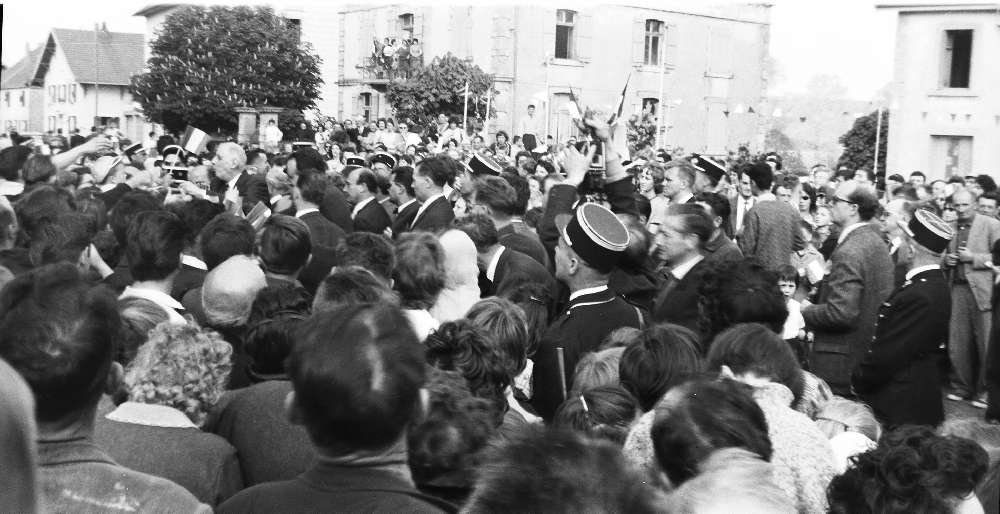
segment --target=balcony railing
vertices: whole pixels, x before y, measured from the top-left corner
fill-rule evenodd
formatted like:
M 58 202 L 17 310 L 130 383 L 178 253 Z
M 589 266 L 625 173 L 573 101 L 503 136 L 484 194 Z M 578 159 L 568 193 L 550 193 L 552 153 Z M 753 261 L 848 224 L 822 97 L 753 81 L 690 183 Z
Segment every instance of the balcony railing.
M 423 65 L 423 58 L 410 55 L 404 58 L 382 59 L 377 60 L 370 57 L 364 59 L 361 65 L 357 67 L 361 73 L 361 80 L 366 82 L 371 81 L 383 81 L 390 82 L 406 81 L 410 79 L 414 70 Z

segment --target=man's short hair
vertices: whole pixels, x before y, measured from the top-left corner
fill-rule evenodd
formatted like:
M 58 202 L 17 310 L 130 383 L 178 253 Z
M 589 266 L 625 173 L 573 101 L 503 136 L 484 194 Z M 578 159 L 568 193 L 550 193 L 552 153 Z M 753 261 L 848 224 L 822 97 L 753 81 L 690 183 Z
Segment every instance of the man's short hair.
M 258 149 L 250 150 L 247 155 L 247 163 L 255 163 L 262 155 L 269 166 L 273 158 L 273 156 L 263 149 L 259 148 Z M 267 168 L 262 170 L 257 170 L 262 174 L 268 172 Z
M 1000 193 L 996 190 L 985 192 L 976 200 L 986 199 L 993 200 L 996 205 L 1000 207 Z
M 666 213 L 669 216 L 675 216 L 680 219 L 684 233 L 689 234 L 693 234 L 697 236 L 701 245 L 704 245 L 711 237 L 715 229 L 711 218 L 704 208 L 695 204 L 689 204 L 683 203 L 668 206 Z
M 481 299 L 470 308 L 465 317 L 488 333 L 493 335 L 496 342 L 498 351 L 503 355 L 503 361 L 507 369 L 510 383 L 525 369 L 527 358 L 527 324 L 523 310 L 511 301 L 500 297 L 490 297 Z
M 728 366 L 731 371 L 738 376 L 747 373 L 784 385 L 793 393 L 796 402 L 801 398 L 804 385 L 801 367 L 791 346 L 784 342 L 780 336 L 760 323 L 742 323 L 727 329 L 715 337 L 706 355 L 706 369 L 710 371 L 719 371 L 722 366 Z
M 910 180 L 911 180 L 916 176 L 926 179 L 926 175 L 920 171 L 915 171 L 910 174 Z
M 19 174 L 25 163 L 32 154 L 31 148 L 21 145 L 15 145 L 0 150 L 0 178 L 10 181 L 17 181 Z
M 738 176 L 747 175 L 750 179 L 752 184 L 756 186 L 759 191 L 769 191 L 774 181 L 774 175 L 770 166 L 765 162 L 760 162 L 752 163 L 746 162 L 738 168 Z
M 37 419 L 42 422 L 53 422 L 65 419 L 68 415 L 77 414 L 96 403 L 104 390 L 122 325 L 114 292 L 102 286 L 92 287 L 87 278 L 72 264 L 57 264 L 36 269 L 16 277 L 0 291 L 0 356 L 20 373 L 34 393 Z
M 398 440 L 418 410 L 419 392 L 425 381 L 424 350 L 404 313 L 397 306 L 382 304 L 356 304 L 338 306 L 313 315 L 296 330 L 295 343 L 286 366 L 295 392 L 295 404 L 313 443 L 318 447 L 344 453 L 360 450 L 378 450 L 389 446 Z
M 919 197 L 917 193 L 917 187 L 908 182 L 905 182 L 896 187 L 892 194 L 892 198 L 900 198 L 914 202 L 919 201 Z
M 877 212 L 880 206 L 877 193 L 874 186 L 866 184 L 859 183 L 855 189 L 847 195 L 847 200 L 853 203 L 857 206 L 859 215 L 862 221 L 868 221 L 872 219 Z
M 395 263 L 394 250 L 391 241 L 383 235 L 366 232 L 354 232 L 345 236 L 336 249 L 336 261 L 339 266 L 358 266 L 371 272 L 377 277 L 384 280 L 387 284 L 391 282 L 393 270 Z
M 367 191 L 373 194 L 377 194 L 380 190 L 379 178 L 374 171 L 366 168 L 358 170 L 356 185 L 364 185 Z
M 516 198 L 512 214 L 515 216 L 524 216 L 527 211 L 530 200 L 531 193 L 530 186 L 527 179 L 516 173 L 516 168 L 513 173 L 504 172 L 501 176 L 514 190 Z
M 620 384 L 637 400 L 639 405 L 644 412 L 651 410 L 669 390 L 703 370 L 703 365 L 701 342 L 691 330 L 677 325 L 663 324 L 650 327 L 634 337 L 630 343 L 626 346 L 619 363 Z
M 664 165 L 665 173 L 672 169 L 678 169 L 679 178 L 687 182 L 689 189 L 694 187 L 697 170 L 689 161 L 681 159 L 683 160 L 674 160 L 670 161 Z
M 988 175 L 984 174 L 979 174 L 975 179 L 976 184 L 985 192 L 993 192 L 997 190 L 997 185 L 993 178 Z
M 464 508 L 469 512 L 544 512 L 550 514 L 627 512 L 637 514 L 671 511 L 662 491 L 650 485 L 649 481 L 625 459 L 619 447 L 609 442 L 592 440 L 574 432 L 530 427 L 496 449 L 481 467 L 476 487 Z
M 475 184 L 475 203 L 487 206 L 492 211 L 505 216 L 513 216 L 517 208 L 517 197 L 516 192 L 507 181 L 499 177 L 487 176 L 477 180 Z
M 260 375 L 270 375 L 283 374 L 285 370 L 284 364 L 294 343 L 294 331 L 310 314 L 310 297 L 303 289 L 289 283 L 267 286 L 259 291 L 251 307 L 244 339 L 244 352 L 252 359 L 251 370 Z
M 731 212 L 731 206 L 728 199 L 722 194 L 711 192 L 703 192 L 696 195 L 695 201 L 707 204 L 711 209 L 711 217 L 721 217 L 723 226 L 728 222 Z
M 201 240 L 200 244 L 203 260 L 209 270 L 213 269 L 223 262 L 236 255 L 253 255 L 256 234 L 251 224 L 246 220 L 230 213 L 224 213 L 217 216 L 207 223 L 201 234 Z
M 393 170 L 393 181 L 403 187 L 407 195 L 412 198 L 416 196 L 412 186 L 414 169 L 410 166 L 399 166 Z
M 208 223 L 217 216 L 225 211 L 222 205 L 203 199 L 195 199 L 189 202 L 181 202 L 169 205 L 168 210 L 176 214 L 183 224 L 185 231 L 185 246 L 193 246 L 198 236 Z
M 395 263 L 392 275 L 395 290 L 399 293 L 402 306 L 409 309 L 427 309 L 435 302 L 440 291 L 444 288 L 446 272 L 444 266 L 445 258 L 444 251 L 436 236 L 426 232 L 411 232 L 400 235 L 394 250 Z
M 491 219 L 483 213 L 473 213 L 452 221 L 452 228 L 462 231 L 470 238 L 475 245 L 477 252 L 482 252 L 499 243 L 498 234 L 497 230 Z
M 440 155 L 436 155 L 424 159 L 416 168 L 416 173 L 430 178 L 436 187 L 440 187 L 453 182 L 455 177 L 455 167 L 452 159 L 446 156 Z
M 296 182 L 296 186 L 300 191 L 302 198 L 308 202 L 317 205 L 322 204 L 326 194 L 326 191 L 329 186 L 329 180 L 323 172 L 313 170 L 299 171 Z
M 369 303 L 387 303 L 398 304 L 398 300 L 386 281 L 369 270 L 359 266 L 338 266 L 319 284 L 313 304 L 313 311 L 328 309 L 337 305 L 345 305 Z
M 132 220 L 128 228 L 126 253 L 132 278 L 138 282 L 163 280 L 180 268 L 181 255 L 184 249 L 185 232 L 183 223 L 174 214 L 164 211 L 148 211 L 139 214 Z
M 301 148 L 290 155 L 287 160 L 295 159 L 297 169 L 299 173 L 310 170 L 315 171 L 324 172 L 328 169 L 325 158 L 314 148 L 310 146 Z
M 650 200 L 641 193 L 636 192 L 633 196 L 636 204 L 636 208 L 640 215 L 641 216 L 648 220 L 652 212 L 652 208 Z
M 162 203 L 150 193 L 143 191 L 133 191 L 126 194 L 115 204 L 109 215 L 109 223 L 119 245 L 123 247 L 127 245 L 126 236 L 127 230 L 132 219 L 141 212 L 157 210 L 162 209 Z
M 310 256 L 312 249 L 312 245 L 308 226 L 301 220 L 292 216 L 277 214 L 267 219 L 265 223 L 257 245 L 257 254 L 261 261 L 264 271 L 282 275 L 290 275 L 295 273 L 305 266 Z

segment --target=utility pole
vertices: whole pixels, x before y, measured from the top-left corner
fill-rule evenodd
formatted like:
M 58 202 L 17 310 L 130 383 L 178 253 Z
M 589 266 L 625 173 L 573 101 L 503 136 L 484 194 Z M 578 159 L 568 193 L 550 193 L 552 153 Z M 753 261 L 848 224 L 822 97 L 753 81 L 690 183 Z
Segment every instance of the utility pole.
M 99 41 L 98 39 L 99 25 L 95 23 L 94 44 L 94 97 L 95 103 L 94 124 L 95 128 L 100 126 L 99 108 L 99 98 L 98 73 L 99 67 L 98 63 L 99 55 L 98 48 L 99 50 Z

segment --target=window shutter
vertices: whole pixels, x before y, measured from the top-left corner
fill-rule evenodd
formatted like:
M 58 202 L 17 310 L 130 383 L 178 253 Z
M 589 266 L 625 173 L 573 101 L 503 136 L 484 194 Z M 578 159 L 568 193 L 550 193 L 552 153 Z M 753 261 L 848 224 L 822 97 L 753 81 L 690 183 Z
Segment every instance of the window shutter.
M 413 21 L 414 29 L 414 38 L 418 39 L 421 43 L 425 43 L 423 36 L 423 27 L 424 21 L 423 8 L 420 8 L 414 11 L 414 17 Z
M 665 50 L 664 54 L 665 62 L 667 67 L 675 67 L 677 64 L 677 56 L 678 28 L 677 24 L 666 24 L 665 43 Z
M 588 14 L 581 14 L 579 17 L 578 29 L 579 33 L 577 40 L 577 53 L 576 58 L 580 61 L 586 63 L 590 61 L 593 54 L 592 43 L 593 45 L 593 38 L 592 15 Z
M 555 55 L 556 25 L 556 9 L 545 9 L 542 19 L 543 29 L 543 42 L 544 54 L 551 57 Z
M 360 37 L 358 65 L 363 65 L 367 59 L 371 57 L 374 52 L 373 42 L 374 32 L 373 20 L 372 20 L 369 12 L 365 12 L 360 15 L 359 31 Z
M 356 117 L 361 114 L 362 110 L 360 103 L 360 97 L 357 95 L 352 95 L 350 105 L 350 117 Z
M 636 17 L 633 24 L 632 47 L 632 64 L 635 66 L 641 66 L 644 64 L 645 56 L 645 19 L 640 17 Z

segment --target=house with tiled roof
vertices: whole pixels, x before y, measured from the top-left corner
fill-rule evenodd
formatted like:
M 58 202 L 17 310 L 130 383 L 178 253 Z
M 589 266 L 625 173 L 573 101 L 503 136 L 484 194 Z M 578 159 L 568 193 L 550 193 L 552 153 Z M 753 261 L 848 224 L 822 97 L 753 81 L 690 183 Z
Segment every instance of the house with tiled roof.
M 35 72 L 44 49 L 40 44 L 35 50 L 29 49 L 27 55 L 18 62 L 0 73 L 0 122 L 5 132 L 13 131 L 24 132 L 42 132 L 44 124 L 44 93 L 42 84 L 35 81 Z
M 53 28 L 45 43 L 12 68 L 9 81 L 12 88 L 23 83 L 28 88 L 41 88 L 41 94 L 37 101 L 29 96 L 26 104 L 28 120 L 41 119 L 41 123 L 34 126 L 29 121 L 27 131 L 54 131 L 61 129 L 66 136 L 79 127 L 84 134 L 89 133 L 90 126 L 117 124 L 126 136 L 134 140 L 140 139 L 147 128 L 144 118 L 137 110 L 128 91 L 131 76 L 142 72 L 145 66 L 143 34 L 111 32 L 99 27 L 93 31 Z M 11 105 L 20 108 L 20 98 L 12 94 Z M 8 86 L 8 72 L 4 72 L 3 85 Z M 1 103 L 6 112 L 6 88 Z

